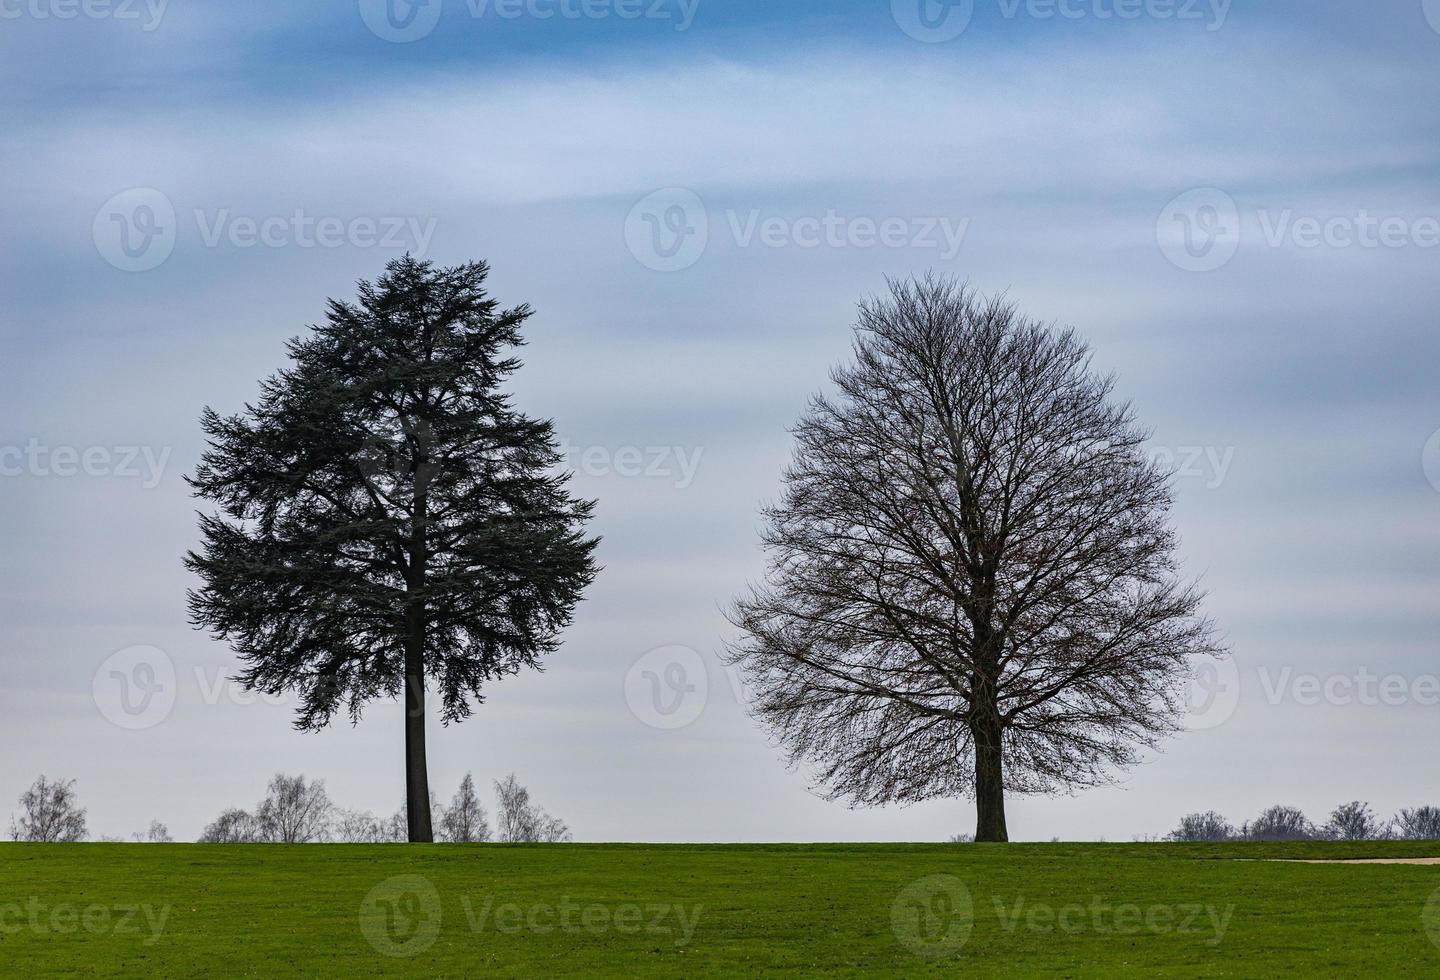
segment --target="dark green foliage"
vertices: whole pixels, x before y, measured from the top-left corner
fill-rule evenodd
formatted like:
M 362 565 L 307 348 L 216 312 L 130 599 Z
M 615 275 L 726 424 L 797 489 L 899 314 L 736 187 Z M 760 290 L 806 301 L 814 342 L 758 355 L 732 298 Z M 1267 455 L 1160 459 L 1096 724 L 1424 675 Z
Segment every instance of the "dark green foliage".
M 354 720 L 371 698 L 398 696 L 405 687 L 407 652 L 419 651 L 425 677 L 439 689 L 446 722 L 465 718 L 487 682 L 541 664 L 597 570 L 591 557 L 597 542 L 582 533 L 594 503 L 571 498 L 551 422 L 517 412 L 500 386 L 521 364 L 513 354 L 531 309 L 524 305 L 502 311 L 483 289 L 488 270 L 483 262 L 441 269 L 408 256 L 390 263 L 376 283 L 360 282 L 358 302 L 330 301 L 326 321 L 288 345 L 292 364 L 264 383 L 259 401 L 229 418 L 207 408 L 202 422 L 211 444 L 191 482 L 196 494 L 218 505 L 222 513 L 200 516 L 204 545 L 186 559 L 204 583 L 189 596 L 194 623 L 231 643 L 247 664 L 238 679 L 250 690 L 301 694 L 297 728 L 318 730 L 343 707 Z

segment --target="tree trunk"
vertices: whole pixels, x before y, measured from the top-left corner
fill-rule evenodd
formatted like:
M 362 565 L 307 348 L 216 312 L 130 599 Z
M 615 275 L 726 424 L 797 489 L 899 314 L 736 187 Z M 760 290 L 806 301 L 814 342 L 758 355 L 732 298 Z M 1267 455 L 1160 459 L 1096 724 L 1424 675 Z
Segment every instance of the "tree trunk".
M 1002 757 L 1002 728 L 996 711 L 985 711 L 981 717 L 972 719 L 970 726 L 975 747 L 975 798 L 977 810 L 977 826 L 975 836 L 976 842 L 1009 842 L 1004 807 L 1004 791 Z
M 405 675 L 407 820 L 408 838 L 410 842 L 433 843 L 425 734 L 425 697 L 423 660 L 424 640 L 424 625 L 412 612 L 407 641 Z
M 411 843 L 433 843 L 433 836 L 425 737 L 425 678 L 424 659 L 427 642 L 427 613 L 424 593 L 427 583 L 428 553 L 428 483 L 430 472 L 428 457 L 429 428 L 423 425 L 406 427 L 413 454 L 415 493 L 410 545 L 410 569 L 407 578 L 407 590 L 410 594 L 406 610 L 406 645 L 405 668 L 407 803 L 408 838 Z

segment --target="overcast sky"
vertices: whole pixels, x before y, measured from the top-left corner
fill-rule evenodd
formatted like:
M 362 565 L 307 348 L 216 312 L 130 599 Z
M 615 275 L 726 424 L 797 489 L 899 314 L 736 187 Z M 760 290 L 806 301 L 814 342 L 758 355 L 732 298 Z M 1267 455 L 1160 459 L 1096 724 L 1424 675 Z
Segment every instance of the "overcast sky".
M 819 799 L 751 721 L 719 656 L 727 601 L 761 573 L 757 508 L 777 494 L 791 423 L 849 346 L 854 304 L 893 276 L 935 269 L 1008 294 L 1029 314 L 1077 327 L 1177 469 L 1176 520 L 1186 568 L 1210 589 L 1209 609 L 1234 648 L 1234 664 L 1201 679 L 1191 729 L 1108 789 L 1010 802 L 1013 837 L 1123 840 L 1167 831 L 1185 811 L 1217 808 L 1238 822 L 1279 801 L 1321 817 L 1342 800 L 1369 799 L 1383 815 L 1440 797 L 1440 331 L 1440 1 L 1160 0 L 501 0 L 335 3 L 0 0 L 0 548 L 0 821 L 36 774 L 76 778 L 93 835 L 129 835 L 157 817 L 185 840 L 227 805 L 252 805 L 276 770 L 323 777 L 338 804 L 390 814 L 403 799 L 402 714 L 389 702 L 319 735 L 291 731 L 292 704 L 255 703 L 225 682 L 237 659 L 187 623 L 182 555 L 198 538 L 184 477 L 201 452 L 200 409 L 238 410 L 283 359 L 282 344 L 406 249 L 444 263 L 488 259 L 498 299 L 537 307 L 516 392 L 526 410 L 556 419 L 585 495 L 597 497 L 603 571 L 545 673 L 499 683 L 469 722 L 430 730 L 431 785 L 447 799 L 467 769 L 483 784 L 513 771 L 584 840 L 936 840 L 974 827 L 968 801 L 858 811 Z

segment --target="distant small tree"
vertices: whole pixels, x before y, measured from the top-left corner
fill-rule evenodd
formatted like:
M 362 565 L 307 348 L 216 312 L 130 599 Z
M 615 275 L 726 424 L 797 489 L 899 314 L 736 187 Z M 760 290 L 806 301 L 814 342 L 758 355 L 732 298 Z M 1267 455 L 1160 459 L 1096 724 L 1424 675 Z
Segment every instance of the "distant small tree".
M 137 832 L 132 836 L 136 842 L 149 843 L 164 843 L 173 842 L 166 825 L 157 820 L 152 820 L 146 832 Z
M 1399 838 L 1411 840 L 1440 840 L 1440 807 L 1422 806 L 1414 809 L 1402 809 L 1394 820 L 1395 833 Z
M 325 790 L 323 780 L 307 781 L 304 776 L 277 774 L 269 783 L 266 796 L 252 812 L 237 808 L 227 809 L 203 831 L 199 840 L 203 843 L 303 843 L 320 842 L 329 840 L 336 811 Z
M 497 798 L 497 828 L 500 840 L 511 842 L 536 842 L 551 843 L 569 841 L 572 836 L 566 824 L 530 803 L 529 790 L 519 784 L 513 772 L 503 780 L 495 783 Z
M 451 803 L 445 810 L 440 821 L 444 839 L 450 842 L 462 843 L 490 841 L 491 833 L 486 813 L 475 792 L 472 775 L 467 772 Z
M 1220 814 L 1213 810 L 1201 813 L 1192 813 L 1182 817 L 1179 826 L 1167 836 L 1168 840 L 1175 842 L 1214 842 L 1230 840 L 1236 836 L 1235 828 Z
M 328 840 L 334 808 L 326 792 L 323 780 L 306 781 L 304 776 L 288 776 L 278 773 L 270 782 L 266 799 L 261 802 L 255 814 L 263 839 L 277 843 L 310 843 Z
M 364 843 L 368 844 L 393 842 L 392 828 L 388 821 L 381 820 L 369 811 L 349 810 L 337 810 L 333 823 L 332 836 L 337 841 L 347 843 Z M 401 830 L 405 830 L 402 821 Z
M 256 843 L 262 840 L 260 827 L 252 814 L 240 808 L 232 808 L 226 810 L 205 828 L 198 839 L 199 843 L 235 844 L 240 843 Z
M 1266 809 L 1253 823 L 1247 824 L 1243 834 L 1247 839 L 1257 841 L 1277 841 L 1314 840 L 1317 835 L 1315 828 L 1298 808 L 1278 805 Z
M 20 812 L 18 819 L 12 817 L 11 834 L 13 840 L 31 842 L 75 842 L 84 839 L 87 832 L 86 811 L 78 805 L 74 780 L 50 780 L 42 774 L 19 798 Z
M 1392 835 L 1389 825 L 1379 820 L 1367 803 L 1360 801 L 1353 801 L 1338 806 L 1331 814 L 1323 830 L 1323 835 L 1334 840 L 1359 841 L 1386 839 Z

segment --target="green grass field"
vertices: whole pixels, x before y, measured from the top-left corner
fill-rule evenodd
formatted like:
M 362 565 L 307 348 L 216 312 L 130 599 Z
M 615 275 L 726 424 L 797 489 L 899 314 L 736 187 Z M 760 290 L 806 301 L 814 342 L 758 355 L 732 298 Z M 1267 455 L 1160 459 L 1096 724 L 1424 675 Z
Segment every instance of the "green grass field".
M 0 975 L 426 975 L 712 975 L 788 971 L 806 975 L 1271 976 L 1343 976 L 1440 973 L 1440 866 L 1286 864 L 1236 858 L 1409 857 L 1440 855 L 1437 843 L 1264 845 L 842 845 L 714 846 L 582 845 L 375 846 L 53 845 L 0 844 Z

